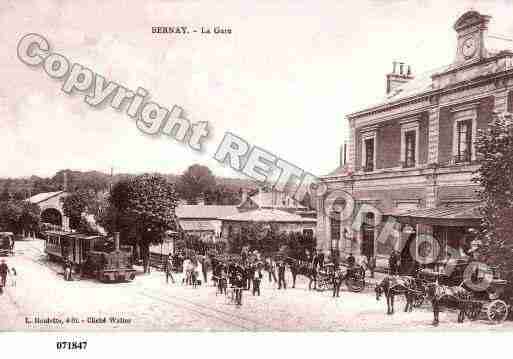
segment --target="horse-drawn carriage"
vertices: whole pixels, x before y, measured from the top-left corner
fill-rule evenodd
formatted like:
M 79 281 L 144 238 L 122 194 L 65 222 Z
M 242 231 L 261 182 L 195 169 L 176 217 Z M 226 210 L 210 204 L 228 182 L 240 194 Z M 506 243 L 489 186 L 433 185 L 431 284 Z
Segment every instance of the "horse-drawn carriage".
M 361 266 L 357 265 L 351 266 L 341 264 L 339 269 L 336 269 L 333 263 L 328 263 L 322 268 L 318 270 L 315 289 L 320 291 L 329 289 L 329 290 L 333 289 L 334 279 L 337 274 L 336 271 L 341 271 L 341 280 L 344 281 L 348 289 L 353 292 L 361 292 L 365 287 L 365 269 Z
M 296 274 L 303 275 L 310 279 L 309 289 L 314 289 L 320 291 L 329 290 L 333 289 L 335 276 L 336 274 L 341 274 L 341 280 L 345 282 L 348 289 L 353 292 L 361 292 L 365 287 L 365 269 L 359 265 L 353 265 L 341 264 L 339 269 L 337 270 L 343 273 L 337 273 L 333 263 L 328 263 L 321 268 L 320 269 L 314 268 L 313 264 L 309 262 L 287 257 L 286 261 L 290 266 L 293 278 L 293 285 L 294 287 Z M 311 288 L 311 284 L 313 284 L 314 288 Z
M 500 279 L 495 270 L 482 265 L 464 260 L 457 260 L 438 271 L 426 269 L 419 271 L 418 277 L 423 283 L 423 293 L 419 293 L 419 297 L 431 297 L 435 296 L 435 300 L 452 302 L 456 308 L 460 310 L 459 320 L 463 321 L 465 317 L 471 320 L 476 320 L 482 318 L 487 319 L 492 322 L 503 322 L 508 316 L 511 305 L 511 299 L 505 295 L 505 289 L 508 284 L 506 280 Z M 429 288 L 436 288 L 436 292 L 430 293 Z
M 506 303 L 510 300 L 504 297 L 504 289 L 507 284 L 507 280 L 497 279 L 492 279 L 489 284 L 487 289 L 483 291 L 476 291 L 471 299 L 467 300 L 464 304 L 464 312 L 467 318 L 474 320 L 485 317 L 487 319 L 492 322 L 503 322 L 508 316 L 511 305 Z

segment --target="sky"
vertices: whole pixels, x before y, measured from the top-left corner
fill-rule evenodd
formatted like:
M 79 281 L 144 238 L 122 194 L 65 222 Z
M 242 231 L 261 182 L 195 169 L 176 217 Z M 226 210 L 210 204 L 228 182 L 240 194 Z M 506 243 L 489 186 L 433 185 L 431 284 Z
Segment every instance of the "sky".
M 450 8 L 447 1 L 267 1 L 127 1 L 3 0 L 0 5 L 0 124 L 0 177 L 49 176 L 61 169 L 110 171 L 138 173 L 147 171 L 179 174 L 193 163 L 207 164 L 216 175 L 234 177 L 242 176 L 212 158 L 225 133 L 229 131 L 314 175 L 324 175 L 339 165 L 339 150 L 347 136 L 345 115 L 380 100 L 385 94 L 385 75 L 392 70 L 392 61 L 399 60 L 411 66 L 414 75 L 452 63 L 456 52 L 456 34 L 452 27 L 457 18 L 470 8 L 492 16 L 489 33 L 513 37 L 512 1 L 450 1 Z M 182 106 L 191 122 L 208 121 L 212 135 L 204 141 L 205 151 L 199 153 L 173 139 L 163 136 L 150 137 L 137 129 L 134 120 L 110 107 L 96 109 L 84 103 L 84 93 L 66 94 L 61 90 L 62 82 L 50 78 L 41 67 L 31 69 L 16 57 L 18 42 L 26 33 L 39 33 L 48 39 L 52 50 L 130 89 L 142 87 L 148 90 L 152 100 L 165 107 Z M 232 34 L 212 36 L 195 35 L 152 34 L 152 26 L 185 26 L 192 28 L 221 26 L 232 30 Z

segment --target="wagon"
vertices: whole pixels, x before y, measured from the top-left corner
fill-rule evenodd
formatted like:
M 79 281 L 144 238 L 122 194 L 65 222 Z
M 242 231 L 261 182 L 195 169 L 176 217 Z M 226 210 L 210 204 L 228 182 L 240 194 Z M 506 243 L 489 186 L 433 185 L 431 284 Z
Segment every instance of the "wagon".
M 464 312 L 467 317 L 472 320 L 476 320 L 484 317 L 485 318 L 492 322 L 498 323 L 504 321 L 508 316 L 510 310 L 510 306 L 504 299 L 503 295 L 505 286 L 507 285 L 507 281 L 500 279 L 492 279 L 487 289 L 483 291 L 474 291 L 472 299 L 465 301 L 464 306 Z
M 343 279 L 348 289 L 353 292 L 361 292 L 365 287 L 365 270 L 360 266 L 355 266 L 346 268 L 346 273 Z M 334 268 L 333 264 L 330 263 L 326 265 L 324 270 L 319 270 L 317 274 L 317 278 L 316 285 L 315 289 L 320 290 L 324 290 L 333 289 Z
M 496 275 L 493 270 L 485 272 L 482 279 L 487 281 L 482 284 L 487 284 L 483 290 L 477 290 L 475 286 L 467 283 L 464 279 L 464 272 L 471 263 L 463 261 L 458 261 L 452 272 L 448 275 L 443 272 L 438 272 L 427 269 L 420 270 L 416 279 L 422 283 L 419 287 L 419 291 L 417 301 L 421 303 L 427 295 L 425 290 L 427 282 L 434 282 L 436 279 L 441 285 L 456 286 L 461 286 L 470 292 L 470 299 L 458 299 L 462 305 L 464 315 L 471 320 L 483 319 L 487 319 L 492 322 L 497 323 L 504 321 L 508 316 L 511 307 L 508 300 L 504 297 L 504 290 L 508 283 L 507 281 L 496 277 Z M 476 267 L 475 276 L 478 272 Z M 472 280 L 477 281 L 477 277 Z

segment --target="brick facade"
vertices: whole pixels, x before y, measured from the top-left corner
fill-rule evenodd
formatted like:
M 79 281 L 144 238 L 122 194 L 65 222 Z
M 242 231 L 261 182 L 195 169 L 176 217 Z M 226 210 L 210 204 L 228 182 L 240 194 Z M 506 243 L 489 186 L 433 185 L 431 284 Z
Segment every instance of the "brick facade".
M 399 165 L 400 159 L 400 125 L 398 119 L 384 123 L 379 129 L 377 135 L 377 149 L 376 168 L 381 169 L 394 167 Z
M 334 190 L 343 190 L 350 194 L 356 204 L 352 217 L 342 221 L 340 225 L 349 230 L 347 236 L 341 235 L 339 249 L 343 252 L 361 253 L 370 247 L 361 242 L 370 237 L 360 228 L 350 228 L 359 207 L 363 204 L 371 205 L 385 215 L 392 215 L 401 211 L 417 208 L 442 206 L 448 203 L 455 205 L 477 201 L 477 189 L 472 179 L 478 166 L 474 147 L 471 151 L 472 157 L 462 162 L 456 155 L 458 145 L 455 132 L 459 120 L 470 124 L 471 147 L 479 129 L 486 128 L 495 112 L 511 111 L 513 106 L 513 51 L 487 52 L 484 47 L 477 52 L 475 58 L 468 60 L 459 53 L 457 59 L 443 70 L 431 74 L 429 83 L 424 76 L 414 88 L 415 92 L 404 94 L 399 90 L 396 95 L 388 96 L 382 104 L 347 115 L 350 132 L 348 163 L 354 170 L 350 175 L 327 176 L 323 178 L 330 194 Z M 320 198 L 318 204 L 318 247 L 327 250 L 334 244 L 329 233 L 343 233 L 343 231 L 331 231 L 329 217 L 325 209 L 324 199 Z M 362 170 L 362 139 L 369 133 L 375 133 L 375 169 L 369 173 Z M 404 168 L 402 161 L 405 157 L 404 133 L 411 130 L 416 131 L 417 159 L 414 167 Z M 454 28 L 459 31 L 469 23 L 485 23 L 489 19 L 471 11 L 461 16 Z M 385 256 L 392 247 L 375 242 L 374 255 Z M 458 47 L 467 34 L 458 32 Z

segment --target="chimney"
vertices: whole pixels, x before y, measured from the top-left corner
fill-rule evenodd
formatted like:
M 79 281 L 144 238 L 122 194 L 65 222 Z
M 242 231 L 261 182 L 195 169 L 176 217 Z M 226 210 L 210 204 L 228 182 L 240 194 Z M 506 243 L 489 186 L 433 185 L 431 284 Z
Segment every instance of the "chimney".
M 346 164 L 347 160 L 347 143 L 344 143 L 340 148 L 340 160 L 339 167 L 343 167 Z
M 393 61 L 393 68 L 392 72 L 386 75 L 386 93 L 389 94 L 403 84 L 409 82 L 413 77 L 411 71 L 411 67 L 402 62 Z
M 115 232 L 114 235 L 114 249 L 115 251 L 119 251 L 120 249 L 120 232 Z

